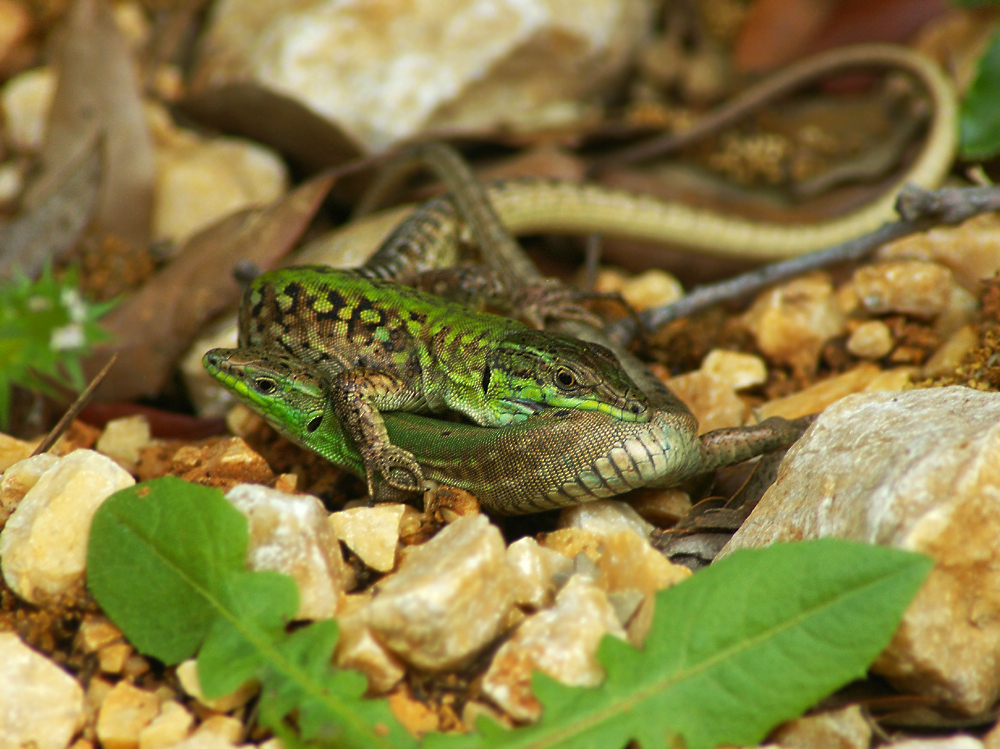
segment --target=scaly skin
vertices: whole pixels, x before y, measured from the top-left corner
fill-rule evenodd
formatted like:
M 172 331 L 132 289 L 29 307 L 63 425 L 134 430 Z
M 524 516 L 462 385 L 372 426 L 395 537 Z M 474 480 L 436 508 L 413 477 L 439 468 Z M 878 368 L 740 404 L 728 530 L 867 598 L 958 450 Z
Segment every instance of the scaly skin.
M 689 478 L 793 443 L 806 425 L 773 419 L 752 428 L 718 430 L 693 438 L 687 418 L 669 409 L 658 409 L 648 422 L 625 421 L 597 411 L 546 409 L 528 420 L 496 430 L 393 411 L 383 416 L 392 443 L 416 454 L 426 477 L 473 492 L 487 511 L 497 514 L 532 513 L 612 496 L 643 486 L 674 486 Z M 212 351 L 204 356 L 205 369 L 223 386 L 290 440 L 359 475 L 364 475 L 364 462 L 353 443 L 347 439 L 326 396 L 331 380 L 326 372 L 283 353 L 253 348 Z M 374 497 L 383 497 L 381 486 Z
M 377 476 L 399 490 L 418 491 L 424 479 L 412 452 L 391 444 L 380 411 L 459 412 L 482 426 L 504 426 L 522 421 L 548 407 L 600 412 L 624 421 L 648 421 L 648 397 L 633 383 L 609 349 L 565 335 L 534 330 L 508 318 L 473 311 L 429 294 L 357 272 L 321 267 L 298 267 L 264 273 L 249 286 L 240 309 L 239 346 L 282 351 L 306 363 L 319 365 L 331 377 L 327 395 L 341 426 L 360 449 L 371 488 Z

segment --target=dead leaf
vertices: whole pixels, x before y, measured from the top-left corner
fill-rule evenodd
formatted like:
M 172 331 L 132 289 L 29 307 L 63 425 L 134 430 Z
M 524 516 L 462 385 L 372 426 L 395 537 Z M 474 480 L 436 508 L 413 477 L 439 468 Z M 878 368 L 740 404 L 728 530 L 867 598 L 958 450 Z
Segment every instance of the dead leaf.
M 37 206 L 55 189 L 62 165 L 75 160 L 96 136 L 102 137 L 104 149 L 102 182 L 95 219 L 101 232 L 111 234 L 135 247 L 145 247 L 149 241 L 155 173 L 152 143 L 143 112 L 135 70 L 126 42 L 116 24 L 105 0 L 77 0 L 70 11 L 53 53 L 58 80 L 41 157 L 44 172 L 26 191 L 26 206 Z
M 14 220 L 0 228 L 0 278 L 16 270 L 30 277 L 38 277 L 47 261 L 58 261 L 75 245 L 94 214 L 102 170 L 100 142 L 95 138 L 75 161 L 67 163 L 57 174 L 58 179 L 47 196 L 33 208 L 24 212 Z
M 122 400 L 158 394 L 171 374 L 176 361 L 210 318 L 235 305 L 242 291 L 231 273 L 237 261 L 245 261 L 265 269 L 271 267 L 292 248 L 317 211 L 334 181 L 329 177 L 320 177 L 307 182 L 265 208 L 247 209 L 231 215 L 203 230 L 186 242 L 174 260 L 150 279 L 140 290 L 111 312 L 103 321 L 117 343 L 111 348 L 121 353 L 118 363 L 96 395 L 100 400 Z M 99 367 L 111 352 L 107 351 L 87 364 L 89 369 Z

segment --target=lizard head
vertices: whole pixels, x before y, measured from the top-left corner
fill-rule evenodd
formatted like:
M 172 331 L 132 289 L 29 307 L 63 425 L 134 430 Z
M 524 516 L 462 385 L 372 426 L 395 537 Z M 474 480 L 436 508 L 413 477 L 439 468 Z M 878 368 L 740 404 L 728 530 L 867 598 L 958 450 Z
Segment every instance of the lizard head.
M 308 437 L 316 432 L 322 423 L 326 410 L 326 380 L 318 371 L 284 353 L 250 347 L 237 349 L 212 349 L 203 356 L 203 365 L 207 372 L 225 388 L 285 436 L 308 447 Z
M 504 338 L 490 356 L 483 374 L 482 387 L 487 401 L 496 412 L 500 423 L 519 421 L 544 408 L 553 407 L 600 411 L 623 421 L 648 421 L 651 411 L 646 394 L 632 381 L 612 352 L 603 346 L 556 333 L 526 329 L 514 332 Z

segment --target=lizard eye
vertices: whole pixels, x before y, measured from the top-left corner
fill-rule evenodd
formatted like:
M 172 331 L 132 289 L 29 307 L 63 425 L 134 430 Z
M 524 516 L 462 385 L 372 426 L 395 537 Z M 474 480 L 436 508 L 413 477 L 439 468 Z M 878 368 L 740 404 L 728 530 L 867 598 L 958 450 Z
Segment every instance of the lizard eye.
M 277 389 L 277 385 L 273 379 L 261 377 L 253 380 L 253 386 L 256 391 L 264 395 L 270 395 Z
M 556 382 L 559 386 L 567 389 L 576 385 L 576 377 L 572 371 L 565 368 L 561 368 L 556 373 Z

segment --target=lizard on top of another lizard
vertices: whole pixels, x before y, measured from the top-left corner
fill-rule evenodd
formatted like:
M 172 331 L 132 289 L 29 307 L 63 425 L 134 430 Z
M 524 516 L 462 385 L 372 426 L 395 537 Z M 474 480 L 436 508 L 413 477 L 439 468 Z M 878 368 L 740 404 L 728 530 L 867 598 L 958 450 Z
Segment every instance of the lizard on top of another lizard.
M 239 315 L 239 346 L 282 351 L 305 363 L 319 365 L 331 375 L 328 397 L 344 431 L 359 448 L 371 490 L 376 473 L 397 489 L 418 492 L 423 479 L 419 465 L 411 453 L 391 444 L 379 411 L 458 412 L 482 426 L 501 426 L 522 421 L 540 410 L 555 407 L 600 411 L 623 421 L 646 421 L 649 417 L 648 397 L 628 376 L 613 353 L 604 346 L 557 333 L 534 330 L 515 320 L 473 310 L 430 294 L 355 271 L 316 266 L 274 270 L 257 277 L 245 292 Z

